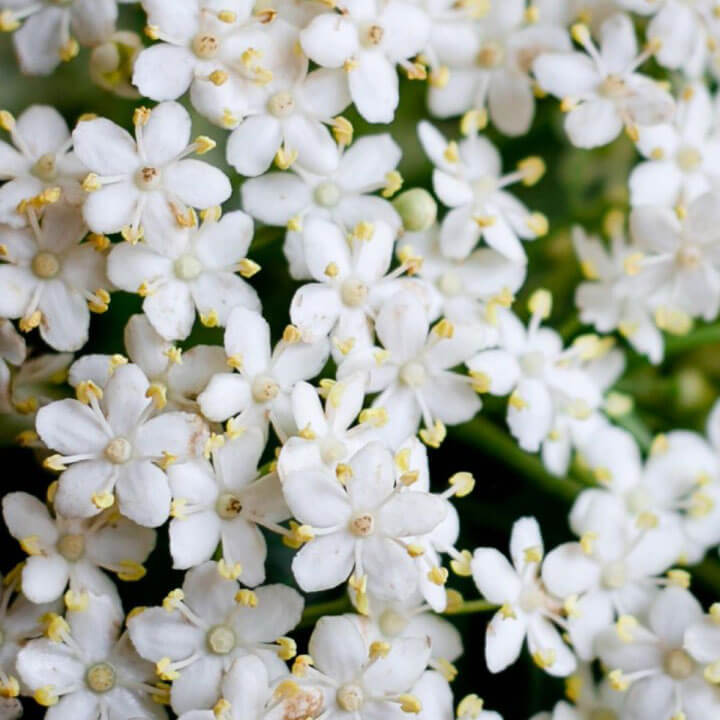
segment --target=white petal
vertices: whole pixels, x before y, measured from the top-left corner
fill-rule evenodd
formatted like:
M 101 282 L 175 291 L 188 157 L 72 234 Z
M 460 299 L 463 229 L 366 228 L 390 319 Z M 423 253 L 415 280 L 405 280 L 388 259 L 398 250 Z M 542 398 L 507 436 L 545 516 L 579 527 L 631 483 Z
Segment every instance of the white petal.
M 195 305 L 188 285 L 180 281 L 171 280 L 163 284 L 144 299 L 143 304 L 143 309 L 154 329 L 166 340 L 184 339 L 190 334 L 195 318 Z
M 230 197 L 232 191 L 230 183 L 226 175 L 219 169 L 205 162 L 194 159 L 184 159 L 166 168 L 164 172 L 164 182 L 168 191 L 178 196 L 183 202 L 192 207 L 202 209 L 221 204 Z
M 134 64 L 132 81 L 142 95 L 149 97 L 157 101 L 176 99 L 185 93 L 189 87 L 192 80 L 195 61 L 192 54 L 185 48 L 175 46 L 165 43 L 160 43 L 143 50 L 137 58 Z
M 302 523 L 317 527 L 330 527 L 346 523 L 350 519 L 351 508 L 348 496 L 336 480 L 329 470 L 314 470 L 291 472 L 284 482 L 283 489 L 287 503 L 294 516 Z
M 50 448 L 64 455 L 70 455 L 89 452 L 101 452 L 105 447 L 108 441 L 108 437 L 94 412 L 87 406 L 74 399 L 66 399 L 44 406 L 38 411 L 36 419 L 36 429 L 44 443 Z
M 495 604 L 502 604 L 516 599 L 520 590 L 520 581 L 516 572 L 506 557 L 494 548 L 477 548 L 474 553 L 472 563 L 473 579 L 481 594 L 489 601 Z
M 364 51 L 358 54 L 359 65 L 348 73 L 350 93 L 358 111 L 367 121 L 375 123 L 388 123 L 392 121 L 399 99 L 398 79 L 396 70 L 381 51 Z
M 622 129 L 622 120 L 614 103 L 605 99 L 594 99 L 583 103 L 568 113 L 565 120 L 565 128 L 571 141 L 576 147 L 585 148 L 591 148 L 604 145 L 616 138 Z
M 485 655 L 488 668 L 491 673 L 499 673 L 514 663 L 519 657 L 526 632 L 525 620 L 511 617 L 505 617 L 500 613 L 496 613 L 493 617 L 487 628 L 485 644 Z
M 75 152 L 84 165 L 94 172 L 103 175 L 123 175 L 132 173 L 136 170 L 140 162 L 136 149 L 135 142 L 130 134 L 106 118 L 97 118 L 79 122 L 73 133 L 73 146 Z
M 246 380 L 238 374 L 220 373 L 213 376 L 205 390 L 197 398 L 201 410 L 204 416 L 211 420 L 221 422 L 245 409 L 250 401 L 250 389 Z
M 265 114 L 247 117 L 231 134 L 227 142 L 226 155 L 227 160 L 240 174 L 251 177 L 255 177 L 267 171 L 281 145 L 283 137 L 282 126 L 276 118 Z
M 322 617 L 316 624 L 309 642 L 309 650 L 319 669 L 330 676 L 340 684 L 355 679 L 360 669 L 367 660 L 367 650 L 364 640 L 351 620 L 347 617 Z
M 292 563 L 292 569 L 295 579 L 300 587 L 307 592 L 326 590 L 342 584 L 349 576 L 354 564 L 354 549 L 355 545 L 349 533 L 342 532 L 319 536 L 303 546 L 294 557 Z
M 352 55 L 358 44 L 357 32 L 353 24 L 334 13 L 323 13 L 314 18 L 300 34 L 300 41 L 303 50 L 311 60 L 324 67 L 335 68 L 341 67 L 346 59 Z
M 42 155 L 50 153 L 55 154 L 70 138 L 69 129 L 64 119 L 55 108 L 45 105 L 32 105 L 18 116 L 15 130 L 23 140 L 33 158 L 38 158 Z
M 147 460 L 128 463 L 121 471 L 116 487 L 120 511 L 135 522 L 146 527 L 156 527 L 164 523 L 169 514 L 171 497 L 165 473 L 159 468 Z
M 174 519 L 170 522 L 169 529 L 170 550 L 173 560 L 173 567 L 179 569 L 186 569 L 200 564 L 211 559 L 219 541 L 220 535 L 220 519 L 213 510 L 192 513 L 184 517 Z
M 69 574 L 68 563 L 59 555 L 52 555 L 48 557 L 38 555 L 30 557 L 26 560 L 22 575 L 23 592 L 30 601 L 37 603 L 43 603 L 52 601 L 60 597 L 67 585 Z

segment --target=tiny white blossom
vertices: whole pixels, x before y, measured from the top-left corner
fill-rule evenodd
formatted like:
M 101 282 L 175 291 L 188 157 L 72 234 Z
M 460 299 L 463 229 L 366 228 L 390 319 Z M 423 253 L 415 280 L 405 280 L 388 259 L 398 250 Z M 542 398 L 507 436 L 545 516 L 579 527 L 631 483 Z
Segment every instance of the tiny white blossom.
M 493 674 L 501 671 L 518 660 L 526 636 L 531 655 L 537 664 L 549 674 L 562 677 L 571 674 L 575 669 L 577 662 L 573 653 L 564 642 L 555 625 L 564 626 L 561 616 L 562 604 L 544 589 L 539 577 L 543 556 L 543 543 L 537 520 L 528 517 L 519 519 L 513 526 L 510 542 L 511 565 L 507 558 L 494 548 L 479 548 L 475 550 L 472 562 L 473 578 L 478 588 L 486 599 L 501 606 L 500 610 L 494 615 L 488 627 L 485 642 L 485 654 L 488 667 Z
M 253 233 L 251 218 L 240 210 L 225 214 L 219 221 L 213 211 L 207 213 L 199 228 L 194 227 L 169 230 L 161 236 L 148 236 L 147 240 L 136 244 L 122 243 L 114 246 L 108 258 L 108 276 L 118 288 L 144 296 L 143 309 L 154 329 L 167 340 L 185 339 L 190 333 L 197 312 L 205 322 L 225 326 L 231 309 L 241 306 L 254 310 L 260 310 L 260 301 L 254 289 L 236 273 L 245 273 L 248 277 L 260 268 L 246 257 Z
M 112 508 L 91 520 L 66 518 L 58 514 L 53 517 L 44 503 L 27 493 L 15 492 L 5 495 L 2 504 L 3 516 L 10 533 L 19 543 L 28 556 L 22 569 L 22 591 L 31 601 L 39 603 L 49 602 L 61 597 L 67 585 L 74 596 L 87 592 L 112 598 L 120 608 L 120 599 L 114 584 L 100 569 L 116 573 L 123 580 L 138 580 L 146 574 L 143 564 L 155 545 L 155 533 L 119 516 Z
M 652 79 L 635 71 L 648 58 L 653 47 L 638 55 L 634 25 L 628 16 L 618 13 L 605 20 L 600 27 L 600 50 L 593 43 L 588 28 L 582 25 L 575 28 L 574 38 L 587 52 L 544 53 L 533 62 L 533 69 L 541 89 L 563 100 L 564 107 L 568 112 L 565 122 L 565 128 L 572 143 L 577 147 L 590 148 L 608 144 L 626 127 L 631 136 L 637 136 L 639 126 L 650 126 L 669 121 L 674 111 L 673 98 Z
M 123 618 L 121 610 L 107 597 L 87 593 L 81 606 L 68 612 L 65 619 L 56 615 L 49 617 L 46 638 L 31 640 L 18 654 L 17 664 L 19 675 L 32 692 L 36 702 L 53 709 L 47 713 L 58 720 L 93 720 L 104 717 L 110 717 L 127 720 L 140 716 L 161 719 L 166 717 L 165 709 L 150 697 L 163 694 L 154 684 L 153 666 L 139 657 L 132 647 L 127 632 L 119 636 Z
M 33 105 L 22 112 L 16 119 L 9 115 L 0 125 L 9 132 L 14 147 L 0 140 L 0 179 L 7 181 L 0 188 L 0 220 L 16 228 L 26 224 L 27 219 L 23 213 L 18 212 L 18 206 L 23 202 L 39 196 L 45 191 L 53 192 L 58 188 L 65 201 L 78 204 L 83 200 L 80 182 L 87 171 L 72 151 L 72 139 L 66 122 L 54 107 L 43 105 Z
M 61 454 L 51 456 L 45 463 L 62 471 L 55 500 L 57 510 L 68 517 L 91 517 L 110 506 L 116 492 L 120 512 L 141 525 L 152 527 L 160 525 L 167 519 L 170 508 L 170 491 L 163 466 L 198 455 L 203 450 L 208 434 L 206 425 L 198 415 L 180 412 L 169 412 L 153 417 L 158 406 L 164 403 L 162 392 L 152 387 L 138 366 L 127 364 L 116 368 L 104 389 L 85 384 L 77 389 L 82 401 L 71 399 L 57 401 L 39 409 L 36 424 L 37 432 L 46 445 Z
M 195 223 L 193 208 L 204 209 L 221 204 L 231 195 L 230 183 L 222 171 L 205 162 L 185 157 L 194 152 L 206 152 L 213 142 L 201 137 L 190 143 L 191 121 L 188 111 L 176 102 L 164 102 L 149 111 L 140 107 L 134 115 L 135 138 L 122 128 L 104 117 L 81 121 L 72 133 L 76 155 L 91 172 L 83 182 L 83 187 L 90 192 L 83 206 L 84 216 L 90 229 L 98 233 L 112 233 L 121 231 L 131 243 L 143 236 L 159 240 L 166 232 L 179 223 L 186 227 Z
M 219 572 L 217 563 L 207 562 L 186 573 L 182 588 L 170 593 L 161 607 L 152 607 L 131 618 L 128 623 L 130 637 L 141 656 L 155 663 L 161 677 L 173 681 L 170 696 L 173 710 L 179 714 L 194 709 L 211 709 L 220 697 L 222 678 L 236 659 L 253 655 L 263 661 L 271 682 L 286 674 L 287 668 L 281 657 L 287 650 L 284 635 L 296 626 L 300 619 L 303 607 L 303 598 L 292 588 L 279 584 L 260 587 L 242 594 L 236 581 L 223 577 Z
M 5 260 L 0 265 L 0 317 L 21 318 L 20 327 L 26 332 L 38 326 L 42 338 L 52 347 L 58 350 L 70 351 L 79 349 L 87 342 L 90 322 L 90 311 L 101 313 L 107 310 L 110 297 L 105 287 L 109 286 L 105 275 L 106 255 L 91 243 L 82 243 L 87 231 L 79 208 L 60 203 L 47 206 L 40 219 L 33 208 L 26 209 L 30 228 L 0 230 L 0 260 Z

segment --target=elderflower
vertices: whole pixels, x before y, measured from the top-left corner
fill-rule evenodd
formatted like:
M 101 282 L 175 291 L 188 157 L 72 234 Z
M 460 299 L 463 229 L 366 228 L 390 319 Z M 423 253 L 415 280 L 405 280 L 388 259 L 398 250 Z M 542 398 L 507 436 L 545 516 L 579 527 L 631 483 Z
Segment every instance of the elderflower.
M 292 588 L 279 584 L 260 587 L 253 591 L 254 602 L 245 605 L 237 598 L 240 589 L 237 582 L 220 575 L 218 563 L 207 562 L 186 573 L 182 589 L 171 592 L 161 607 L 152 607 L 132 616 L 128 622 L 128 628 L 133 644 L 141 656 L 155 663 L 159 677 L 173 681 L 170 696 L 172 709 L 179 714 L 189 710 L 211 708 L 219 699 L 223 674 L 229 670 L 236 659 L 254 655 L 263 662 L 271 683 L 288 672 L 282 659 L 284 635 L 296 626 L 300 619 L 303 603 L 301 596 Z
M 176 102 L 164 102 L 152 109 L 138 108 L 133 116 L 135 138 L 122 128 L 105 118 L 86 119 L 78 123 L 73 133 L 74 148 L 78 157 L 90 171 L 83 181 L 83 188 L 89 193 L 83 205 L 83 214 L 90 229 L 96 233 L 122 232 L 128 242 L 136 242 L 142 237 L 159 240 L 176 225 L 191 226 L 195 224 L 194 208 L 205 209 L 218 205 L 231 195 L 230 183 L 222 171 L 202 161 L 185 157 L 194 152 L 205 152 L 208 148 L 208 138 L 200 138 L 190 143 L 191 121 L 188 111 Z
M 198 455 L 203 450 L 207 436 L 206 425 L 199 416 L 181 412 L 167 412 L 154 417 L 158 402 L 163 402 L 137 365 L 128 364 L 117 367 L 102 391 L 92 383 L 78 386 L 80 400 L 68 399 L 58 401 L 41 408 L 37 415 L 36 430 L 45 444 L 60 454 L 49 457 L 45 464 L 61 471 L 55 502 L 58 512 L 69 517 L 92 517 L 113 504 L 116 492 L 120 512 L 141 525 L 152 527 L 160 525 L 167 519 L 170 508 L 170 491 L 163 466 L 170 460 L 185 459 Z

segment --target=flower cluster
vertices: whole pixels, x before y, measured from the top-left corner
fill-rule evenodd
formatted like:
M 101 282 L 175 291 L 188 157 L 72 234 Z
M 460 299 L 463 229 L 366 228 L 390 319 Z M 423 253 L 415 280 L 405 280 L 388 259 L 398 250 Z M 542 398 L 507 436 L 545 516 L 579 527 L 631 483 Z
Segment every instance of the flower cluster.
M 276 0 L 140 0 L 149 43 L 118 27 L 120 0 L 0 0 L 0 30 L 11 33 L 22 73 L 44 76 L 88 46 L 91 79 L 123 98 L 146 98 L 119 121 L 85 113 L 70 127 L 55 107 L 34 104 L 15 114 L 0 110 L 0 245 L 0 423 L 55 476 L 42 499 L 24 491 L 2 493 L 2 516 L 26 558 L 0 578 L 0 720 L 19 718 L 22 697 L 48 708 L 48 720 L 148 720 L 173 714 L 187 720 L 502 720 L 474 693 L 456 701 L 451 688 L 464 644 L 445 614 L 491 610 L 483 654 L 490 673 L 503 672 L 527 649 L 538 669 L 567 680 L 567 698 L 534 720 L 705 720 L 720 716 L 720 604 L 704 608 L 690 590 L 690 567 L 720 544 L 720 403 L 710 413 L 706 434 L 670 428 L 642 446 L 631 432 L 632 398 L 613 390 L 628 364 L 623 342 L 659 364 L 667 333 L 681 335 L 720 314 L 720 123 L 706 77 L 717 70 L 720 24 L 715 0 Z M 642 158 L 627 177 L 629 213 L 612 208 L 603 226 L 610 243 L 578 226 L 571 235 L 584 277 L 574 292 L 581 329 L 552 329 L 553 293 L 537 286 L 516 302 L 532 269 L 533 248 L 550 231 L 548 218 L 523 201 L 547 171 L 539 152 L 505 166 L 494 137 L 530 134 L 538 99 L 564 112 L 563 138 L 583 151 L 609 144 L 625 133 Z M 568 520 L 574 539 L 546 552 L 537 519 L 523 516 L 511 528 L 509 560 L 493 547 L 464 548 L 458 509 L 477 483 L 466 469 L 432 482 L 429 457 L 456 427 L 476 419 L 485 404 L 506 418 L 509 445 L 544 477 L 581 475 Z M 412 128 L 432 170 L 424 187 L 403 188 L 403 154 L 393 124 L 409 82 L 428 82 L 427 108 L 434 121 L 414 117 Z M 166 566 L 185 573 L 180 585 L 130 611 L 116 581 L 141 581 L 159 536 L 167 539 Z M 262 287 L 256 227 L 282 240 L 273 259 L 295 282 L 286 315 L 270 318 L 274 288 Z M 124 336 L 97 352 L 94 315 L 104 316 L 124 293 L 138 296 L 136 312 L 123 314 Z M 293 552 L 280 584 L 269 561 L 276 539 Z M 453 577 L 473 579 L 480 599 L 463 600 Z M 300 625 L 313 628 L 304 654 L 292 634 Z M 339 598 L 329 608 L 305 596 L 322 590 Z M 392 124 L 354 139 L 355 124 Z M 215 128 L 218 140 L 192 131 L 197 120 Z

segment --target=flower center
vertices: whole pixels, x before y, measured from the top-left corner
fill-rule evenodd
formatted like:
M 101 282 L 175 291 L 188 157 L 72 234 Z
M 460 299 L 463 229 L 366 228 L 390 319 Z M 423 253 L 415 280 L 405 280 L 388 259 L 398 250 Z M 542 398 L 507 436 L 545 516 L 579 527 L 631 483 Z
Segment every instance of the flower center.
M 252 396 L 256 402 L 261 403 L 268 402 L 274 399 L 279 394 L 279 387 L 275 380 L 271 377 L 266 375 L 260 375 L 255 377 L 252 384 Z
M 194 38 L 192 44 L 192 48 L 197 57 L 204 59 L 211 59 L 216 56 L 220 48 L 220 41 L 218 37 L 210 33 L 200 32 Z
M 57 256 L 51 252 L 41 251 L 34 256 L 31 263 L 32 271 L 38 278 L 49 279 L 56 277 L 60 269 L 60 262 Z
M 378 46 L 382 41 L 384 34 L 384 30 L 379 24 L 369 24 L 361 34 L 361 42 L 364 47 L 369 48 Z
M 150 167 L 142 167 L 137 172 L 135 176 L 135 184 L 140 190 L 149 191 L 157 189 L 160 185 L 162 175 L 160 170 L 158 168 Z
M 461 293 L 463 289 L 463 284 L 461 279 L 458 274 L 453 271 L 447 271 L 439 278 L 438 285 L 442 293 L 448 296 L 455 296 Z
M 600 84 L 599 93 L 609 99 L 617 99 L 622 98 L 628 95 L 628 89 L 623 79 L 616 75 L 610 75 Z
M 333 437 L 329 437 L 323 441 L 320 449 L 322 460 L 327 464 L 331 464 L 340 460 L 346 456 L 347 452 L 346 445 Z
M 323 182 L 316 186 L 314 190 L 314 198 L 316 203 L 323 207 L 330 208 L 337 205 L 341 196 L 340 190 L 336 184 L 332 182 Z
M 685 680 L 694 672 L 695 666 L 695 662 L 685 650 L 679 648 L 671 650 L 665 654 L 663 661 L 663 667 L 667 675 L 676 680 Z
M 367 537 L 373 534 L 375 522 L 373 515 L 369 513 L 361 513 L 363 514 L 355 515 L 351 520 L 349 526 L 352 534 L 358 537 Z
M 543 354 L 538 351 L 533 351 L 524 354 L 520 360 L 520 364 L 526 374 L 532 376 L 538 376 L 542 374 L 545 362 Z
M 211 652 L 218 655 L 225 655 L 229 653 L 235 648 L 236 642 L 236 637 L 232 628 L 226 625 L 216 625 L 208 631 L 206 637 L 207 645 Z
M 364 696 L 362 688 L 352 683 L 341 686 L 338 690 L 336 696 L 336 700 L 339 707 L 346 712 L 356 712 L 362 707 L 364 700 Z
M 634 514 L 640 513 L 646 510 L 652 506 L 652 498 L 644 488 L 640 487 L 632 490 L 626 496 L 626 505 L 629 511 Z
M 56 156 L 52 153 L 46 153 L 38 158 L 31 169 L 32 174 L 39 179 L 44 181 L 49 182 L 56 178 L 57 174 Z
M 216 505 L 216 509 L 217 513 L 221 518 L 230 520 L 235 518 L 242 513 L 242 504 L 238 497 L 230 493 L 224 493 L 219 496 Z
M 199 260 L 195 257 L 189 254 L 183 254 L 174 261 L 174 270 L 175 274 L 179 279 L 187 281 L 195 279 L 202 271 L 202 266 Z
M 399 613 L 391 609 L 388 609 L 383 612 L 379 620 L 379 625 L 383 634 L 389 637 L 396 637 L 402 634 L 408 625 L 408 619 Z
M 684 172 L 691 172 L 697 169 L 700 165 L 702 161 L 702 157 L 699 151 L 692 147 L 684 147 L 679 150 L 676 155 L 676 163 Z
M 93 665 L 87 670 L 86 677 L 86 684 L 94 693 L 105 693 L 111 690 L 115 686 L 116 680 L 116 673 L 113 667 L 109 664 L 105 662 L 101 662 Z
M 522 610 L 528 613 L 532 613 L 540 608 L 544 605 L 545 599 L 541 590 L 535 585 L 523 591 L 519 599 L 519 603 Z
M 286 117 L 293 113 L 295 106 L 295 102 L 291 93 L 285 91 L 274 94 L 268 101 L 267 108 L 270 113 L 276 117 Z
M 605 587 L 611 589 L 618 589 L 624 586 L 626 582 L 626 569 L 625 564 L 621 561 L 611 563 L 604 567 L 602 573 L 602 582 Z
M 84 555 L 85 549 L 85 537 L 81 534 L 68 534 L 60 536 L 56 546 L 59 553 L 68 561 L 77 561 Z
M 478 52 L 476 59 L 477 64 L 481 67 L 489 69 L 495 68 L 502 64 L 505 58 L 505 50 L 499 43 L 492 41 L 485 44 L 482 49 Z
M 368 293 L 368 287 L 359 278 L 351 277 L 344 281 L 341 287 L 341 296 L 344 304 L 350 307 L 356 307 L 365 303 Z
M 676 263 L 681 267 L 689 269 L 697 268 L 700 264 L 702 259 L 702 253 L 699 247 L 693 244 L 689 244 L 681 247 L 676 254 Z
M 402 366 L 399 373 L 400 379 L 406 384 L 411 387 L 420 387 L 425 383 L 427 376 L 425 368 L 420 362 L 415 361 L 411 361 Z
M 104 451 L 105 457 L 111 462 L 115 464 L 122 464 L 127 462 L 131 457 L 132 451 L 132 447 L 129 441 L 123 437 L 116 437 L 109 442 Z
M 484 176 L 473 182 L 473 186 L 474 196 L 476 201 L 481 202 L 491 194 L 497 190 L 497 183 L 496 179 L 489 176 Z

